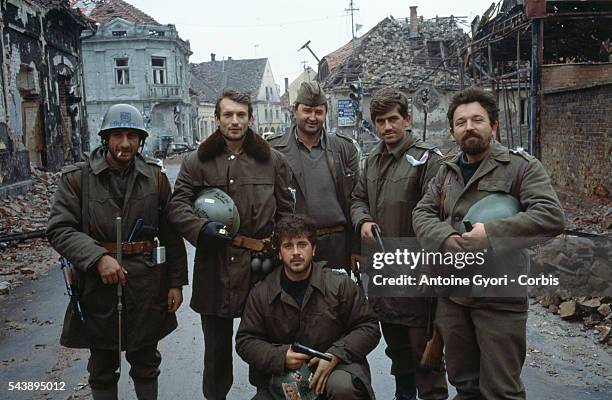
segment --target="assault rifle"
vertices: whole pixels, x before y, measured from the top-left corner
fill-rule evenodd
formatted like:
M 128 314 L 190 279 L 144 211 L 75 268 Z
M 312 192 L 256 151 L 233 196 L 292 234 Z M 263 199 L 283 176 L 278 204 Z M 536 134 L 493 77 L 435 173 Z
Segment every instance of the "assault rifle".
M 70 301 L 73 305 L 81 321 L 84 321 L 84 315 L 78 296 L 76 288 L 76 272 L 74 268 L 70 262 L 64 257 L 60 256 L 59 260 L 66 288 L 67 293 L 70 298 Z

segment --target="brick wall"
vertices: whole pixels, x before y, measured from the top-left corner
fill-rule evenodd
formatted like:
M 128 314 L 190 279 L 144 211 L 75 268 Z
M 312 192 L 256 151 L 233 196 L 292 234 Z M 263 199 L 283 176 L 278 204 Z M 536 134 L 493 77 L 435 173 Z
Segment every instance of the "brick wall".
M 595 83 L 612 83 L 612 63 L 602 63 L 600 64 L 574 64 L 546 65 L 542 67 L 542 88 L 546 91 L 565 88 L 590 86 Z
M 542 111 L 542 132 L 541 137 L 542 161 L 550 175 L 554 185 L 561 191 L 566 190 L 587 196 L 602 196 L 612 199 L 612 84 L 589 88 L 545 94 Z

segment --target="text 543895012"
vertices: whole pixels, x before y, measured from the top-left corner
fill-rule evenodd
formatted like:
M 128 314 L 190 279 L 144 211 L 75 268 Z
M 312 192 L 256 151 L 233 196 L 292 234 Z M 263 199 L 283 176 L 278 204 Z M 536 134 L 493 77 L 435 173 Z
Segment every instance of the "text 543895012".
M 21 381 L 19 382 L 8 382 L 8 390 L 11 391 L 64 391 L 66 386 L 65 382 L 50 382 L 28 381 Z

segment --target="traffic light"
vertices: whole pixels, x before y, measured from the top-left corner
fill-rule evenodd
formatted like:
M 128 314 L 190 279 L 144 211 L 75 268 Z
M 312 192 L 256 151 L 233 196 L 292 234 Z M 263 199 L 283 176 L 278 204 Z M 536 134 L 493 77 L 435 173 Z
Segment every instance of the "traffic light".
M 354 82 L 349 85 L 349 97 L 352 101 L 353 108 L 354 108 L 356 112 L 359 111 L 360 107 L 360 103 L 363 97 L 363 89 L 360 81 L 356 81 L 358 82 Z

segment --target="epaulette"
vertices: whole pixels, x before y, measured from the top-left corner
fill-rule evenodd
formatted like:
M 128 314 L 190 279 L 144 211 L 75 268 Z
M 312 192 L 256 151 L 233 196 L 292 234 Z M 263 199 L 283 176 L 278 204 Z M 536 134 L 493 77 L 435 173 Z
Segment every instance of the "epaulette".
M 510 149 L 510 152 L 515 155 L 518 155 L 522 157 L 526 160 L 529 161 L 535 158 L 535 157 L 529 154 L 525 149 L 521 147 L 517 147 L 516 149 Z
M 266 141 L 270 142 L 283 136 L 285 134 L 280 132 L 266 138 Z
M 61 173 L 64 174 L 72 173 L 79 170 L 81 167 L 80 163 L 76 163 L 78 164 L 74 164 L 66 166 L 65 166 L 61 169 Z
M 431 144 L 426 142 L 425 142 L 420 141 L 415 144 L 415 147 L 427 150 L 436 154 L 441 157 L 444 157 L 444 154 L 439 150 L 437 146 Z
M 349 276 L 346 270 L 342 268 L 326 268 L 324 269 L 334 274 L 337 275 Z
M 146 163 L 150 165 L 154 165 L 162 169 L 162 170 L 164 169 L 163 162 L 159 159 L 145 156 L 144 159 Z

